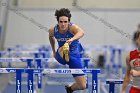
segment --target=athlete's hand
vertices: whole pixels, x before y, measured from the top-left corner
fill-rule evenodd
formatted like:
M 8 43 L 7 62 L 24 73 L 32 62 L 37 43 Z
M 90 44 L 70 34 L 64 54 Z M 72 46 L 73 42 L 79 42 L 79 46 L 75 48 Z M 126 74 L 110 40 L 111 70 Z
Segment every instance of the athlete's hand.
M 140 73 L 139 72 L 135 70 L 131 70 L 130 73 L 132 76 L 140 76 Z
M 71 39 L 67 40 L 66 43 L 68 43 L 70 45 L 73 41 L 72 37 Z

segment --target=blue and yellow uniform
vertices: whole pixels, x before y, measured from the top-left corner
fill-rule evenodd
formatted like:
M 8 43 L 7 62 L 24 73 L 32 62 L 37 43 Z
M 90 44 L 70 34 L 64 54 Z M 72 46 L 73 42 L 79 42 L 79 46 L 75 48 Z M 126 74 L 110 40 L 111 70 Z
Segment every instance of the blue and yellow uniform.
M 58 49 L 64 45 L 66 41 L 73 37 L 75 35 L 73 34 L 69 31 L 69 29 L 68 30 L 68 31 L 65 32 L 67 33 L 61 34 L 58 29 L 58 25 L 57 24 L 54 28 L 54 37 L 57 39 L 58 45 L 59 46 L 56 53 L 56 60 L 60 63 L 64 65 L 67 65 L 65 64 L 69 65 L 69 68 L 74 69 L 81 69 L 83 68 L 81 60 L 80 54 L 83 49 L 79 41 L 80 40 L 75 40 L 68 46 L 70 47 L 69 56 L 70 60 L 69 58 L 69 62 L 66 62 L 60 55 L 58 51 Z M 76 76 L 80 76 L 84 74 L 73 74 L 74 78 Z M 69 27 L 70 29 L 70 25 L 71 27 L 72 25 L 70 22 Z

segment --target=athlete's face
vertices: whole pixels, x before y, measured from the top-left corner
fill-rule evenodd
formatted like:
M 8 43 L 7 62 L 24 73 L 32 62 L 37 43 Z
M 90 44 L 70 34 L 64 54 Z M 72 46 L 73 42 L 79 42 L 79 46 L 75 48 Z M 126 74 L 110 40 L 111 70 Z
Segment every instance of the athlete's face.
M 66 31 L 68 28 L 69 23 L 68 19 L 69 18 L 65 16 L 61 16 L 60 18 L 59 16 L 59 23 L 58 21 L 59 29 L 62 31 Z

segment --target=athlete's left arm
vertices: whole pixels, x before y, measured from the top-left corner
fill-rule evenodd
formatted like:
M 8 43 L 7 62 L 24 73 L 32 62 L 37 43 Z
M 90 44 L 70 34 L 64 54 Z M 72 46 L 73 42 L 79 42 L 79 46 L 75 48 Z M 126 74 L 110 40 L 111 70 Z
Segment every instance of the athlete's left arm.
M 73 37 L 67 41 L 65 42 L 70 43 L 75 40 L 82 38 L 84 36 L 84 32 L 81 28 L 74 24 L 70 27 L 70 31 L 73 35 L 74 33 L 74 37 Z

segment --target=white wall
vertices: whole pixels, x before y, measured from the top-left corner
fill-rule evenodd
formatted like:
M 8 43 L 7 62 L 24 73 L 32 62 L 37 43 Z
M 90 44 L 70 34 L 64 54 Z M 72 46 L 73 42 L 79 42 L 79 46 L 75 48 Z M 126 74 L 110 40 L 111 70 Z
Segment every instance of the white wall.
M 79 5 L 85 8 L 114 8 L 117 9 L 115 8 L 119 9 L 123 9 L 136 8 L 140 8 L 140 0 L 78 0 L 78 5 Z
M 140 0 L 77 0 L 79 6 L 86 8 L 118 8 L 116 9 L 121 8 L 127 8 L 125 9 L 132 8 L 140 8 Z M 18 0 L 18 5 L 21 7 L 26 7 L 30 8 L 28 7 L 41 8 L 59 8 L 63 6 L 64 7 L 72 7 L 71 4 L 72 6 L 72 2 L 75 0 L 58 0 L 60 1 L 52 0 Z
M 73 0 L 58 0 L 60 1 L 52 0 L 18 0 L 18 5 L 19 7 L 30 8 L 55 8 L 53 7 L 58 8 L 59 8 L 63 6 L 64 7 L 70 7 L 68 8 L 72 7 L 72 4 Z
M 82 28 L 83 28 L 85 32 L 85 36 L 82 38 L 81 43 L 82 41 L 85 45 L 90 44 L 123 44 L 121 45 L 131 44 L 131 40 L 125 37 L 126 35 L 127 34 L 122 34 L 116 31 L 116 29 L 110 29 L 106 23 L 107 22 L 121 30 L 126 33 L 129 33 L 131 36 L 133 33 L 137 28 L 137 24 L 140 23 L 139 21 L 140 17 L 140 11 L 101 11 L 95 10 L 97 11 L 92 11 L 92 16 L 94 15 L 95 16 L 99 18 L 92 17 L 86 14 L 83 12 L 75 10 L 71 10 L 72 14 L 72 22 L 77 24 Z M 55 18 L 54 15 L 54 11 L 56 10 L 41 10 L 43 11 L 35 10 L 34 11 L 28 10 L 22 10 L 18 12 L 14 12 L 13 10 L 9 10 L 9 15 L 7 29 L 6 39 L 5 43 L 5 47 L 12 46 L 18 44 L 30 44 L 34 43 L 41 44 L 49 44 L 48 37 L 48 33 L 46 32 L 48 27 L 55 25 L 55 23 L 57 23 Z M 106 22 L 103 22 L 103 21 L 104 20 Z

